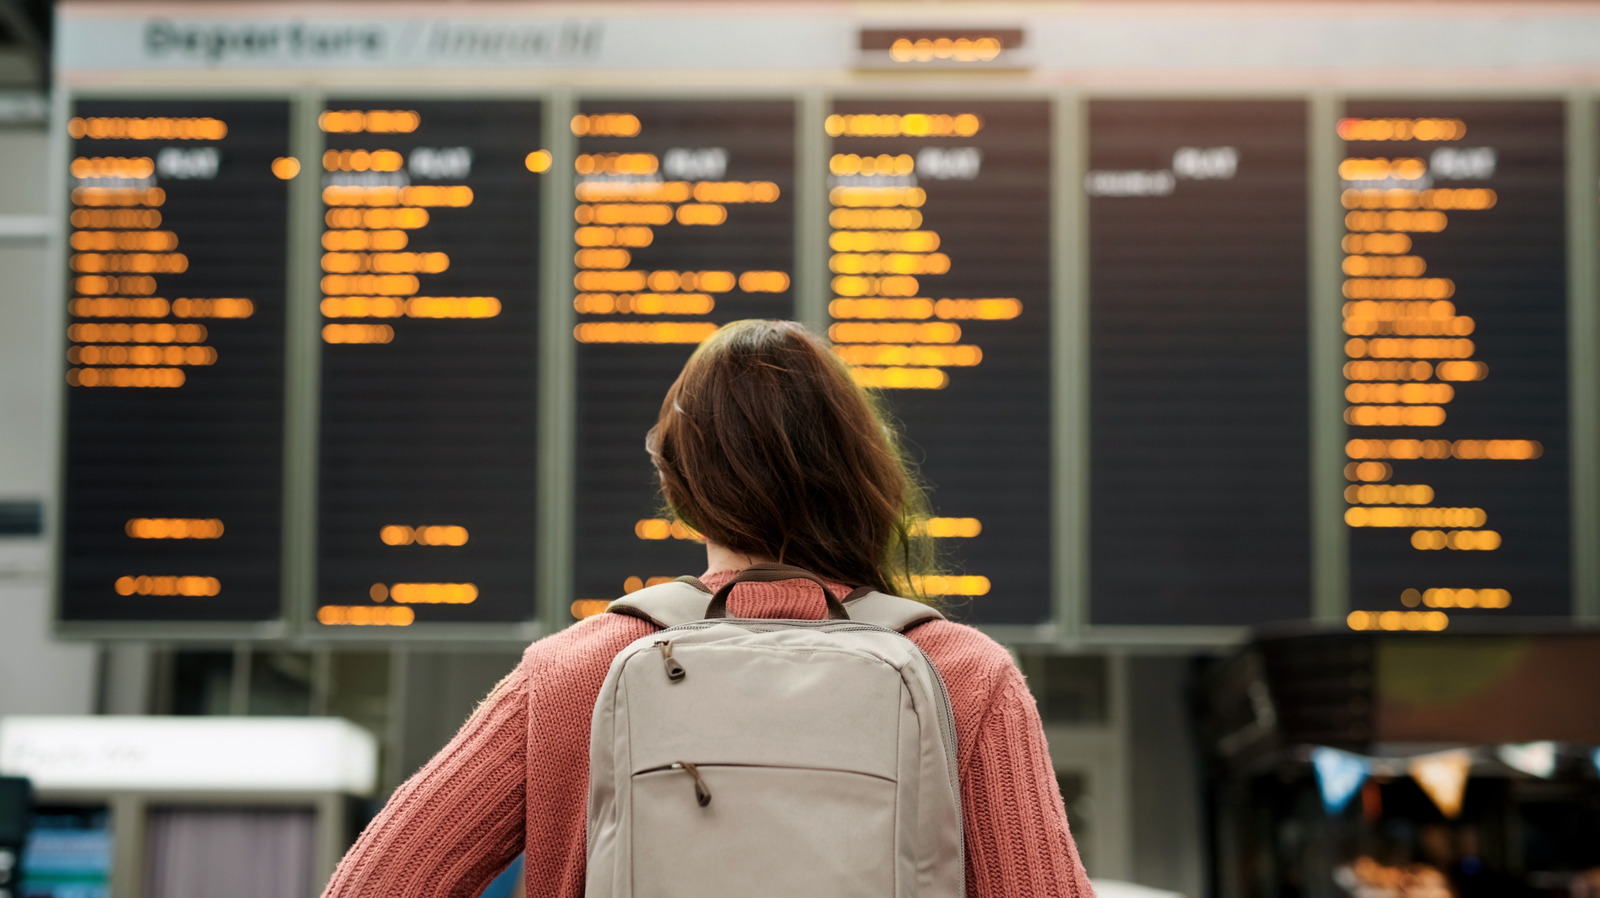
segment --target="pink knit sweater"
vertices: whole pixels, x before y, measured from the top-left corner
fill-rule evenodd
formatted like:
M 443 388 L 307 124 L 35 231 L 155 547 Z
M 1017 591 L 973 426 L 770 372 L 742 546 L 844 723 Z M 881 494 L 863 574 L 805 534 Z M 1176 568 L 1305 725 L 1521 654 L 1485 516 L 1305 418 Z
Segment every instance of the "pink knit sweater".
M 475 896 L 521 852 L 526 852 L 527 895 L 578 898 L 583 895 L 586 857 L 585 833 L 590 717 L 612 659 L 630 643 L 655 629 L 648 622 L 617 614 L 601 614 L 532 644 L 519 665 L 493 689 L 452 741 L 398 789 L 339 865 L 323 897 Z M 1035 704 L 1021 674 L 1005 649 L 969 626 L 933 620 L 908 631 L 945 679 L 955 715 L 966 846 L 966 877 L 968 898 L 1015 896 L 1094 898 L 1070 833 Z M 815 584 L 797 581 L 740 584 L 729 599 L 729 614 L 741 617 L 821 619 L 826 607 Z M 725 572 L 702 578 L 708 588 L 717 589 L 733 574 Z

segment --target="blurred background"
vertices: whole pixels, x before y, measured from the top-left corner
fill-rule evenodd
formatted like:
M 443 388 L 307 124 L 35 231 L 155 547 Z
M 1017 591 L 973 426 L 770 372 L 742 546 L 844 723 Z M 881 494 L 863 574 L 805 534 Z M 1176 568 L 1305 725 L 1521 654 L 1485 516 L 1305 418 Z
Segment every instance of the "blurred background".
M 703 570 L 703 549 L 659 507 L 642 442 L 664 391 L 699 339 L 740 317 L 793 317 L 827 334 L 863 384 L 879 390 L 930 487 L 945 568 L 920 586 L 1013 650 L 1039 701 L 1060 789 L 1086 866 L 1106 896 L 1586 896 L 1600 893 L 1600 3 L 1581 2 L 1148 2 L 884 3 L 190 2 L 0 0 L 0 897 L 310 896 L 387 794 L 443 744 L 528 644 L 655 580 Z

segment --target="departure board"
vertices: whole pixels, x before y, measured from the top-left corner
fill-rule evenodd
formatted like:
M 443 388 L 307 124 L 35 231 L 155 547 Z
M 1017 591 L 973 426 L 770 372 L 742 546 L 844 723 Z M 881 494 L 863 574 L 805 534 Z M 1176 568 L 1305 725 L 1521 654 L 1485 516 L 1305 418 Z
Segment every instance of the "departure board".
M 1558 101 L 1350 101 L 1338 126 L 1345 153 L 1337 172 L 1343 187 L 1343 318 L 1345 334 L 1346 510 L 1350 546 L 1351 628 L 1437 630 L 1476 617 L 1571 614 L 1563 106 Z
M 921 525 L 939 540 L 948 571 L 923 580 L 923 591 L 948 603 L 957 617 L 987 624 L 1041 624 L 1051 619 L 1050 200 L 1050 107 L 1045 101 L 928 101 L 903 99 L 836 101 L 825 123 L 832 145 L 829 161 L 830 337 L 861 383 L 880 391 L 922 476 L 932 487 L 933 516 Z
M 263 101 L 79 101 L 68 124 L 71 137 L 65 419 L 59 618 L 67 622 L 175 621 L 258 622 L 279 618 L 284 368 L 284 317 L 288 187 L 296 162 L 288 157 L 289 104 Z
M 1241 625 L 1306 618 L 1310 610 L 1307 108 L 1299 101 L 1095 101 L 1090 104 L 1088 168 L 1090 295 L 1090 621 L 1107 625 Z
M 574 238 L 577 375 L 574 556 L 575 617 L 594 612 L 607 600 L 655 581 L 704 571 L 705 555 L 695 535 L 665 515 L 643 440 L 658 416 L 662 399 L 696 345 L 723 324 L 745 318 L 792 318 L 794 311 L 791 291 L 794 233 L 795 104 L 791 101 L 661 101 L 584 100 L 570 126 L 577 137 Z
M 536 616 L 535 590 L 540 184 L 552 156 L 541 144 L 541 104 L 529 101 L 429 101 L 335 99 L 319 116 L 326 147 L 317 176 L 322 179 L 320 508 L 317 621 L 326 626 L 528 621 Z

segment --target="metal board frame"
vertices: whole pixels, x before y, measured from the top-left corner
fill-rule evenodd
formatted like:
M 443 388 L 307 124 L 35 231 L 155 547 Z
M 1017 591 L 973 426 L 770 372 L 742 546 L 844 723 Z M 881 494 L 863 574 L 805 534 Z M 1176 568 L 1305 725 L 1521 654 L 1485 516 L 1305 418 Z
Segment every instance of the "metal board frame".
M 1567 222 L 1570 448 L 1574 467 L 1571 473 L 1572 511 L 1571 540 L 1573 563 L 1573 617 L 1588 624 L 1600 621 L 1600 201 L 1600 94 L 1579 89 L 1567 95 Z
M 1308 110 L 1309 267 L 1308 274 L 1311 447 L 1312 618 L 1320 624 L 1335 624 L 1347 615 L 1349 602 L 1349 533 L 1343 522 L 1343 478 L 1345 431 L 1341 412 L 1344 402 L 1340 371 L 1344 350 L 1341 286 L 1342 278 L 1338 165 L 1342 149 L 1335 130 L 1344 108 L 1342 97 L 1326 93 L 1313 95 Z

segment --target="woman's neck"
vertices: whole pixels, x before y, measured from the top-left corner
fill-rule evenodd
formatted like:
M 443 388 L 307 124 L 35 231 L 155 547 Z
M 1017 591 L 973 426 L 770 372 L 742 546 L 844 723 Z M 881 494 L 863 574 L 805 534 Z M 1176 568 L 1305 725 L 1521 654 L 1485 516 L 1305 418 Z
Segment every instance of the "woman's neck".
M 708 540 L 706 544 L 707 564 L 706 575 L 727 571 L 740 571 L 758 563 L 767 562 L 773 560 L 759 555 L 748 555 L 737 552 L 719 544 Z

